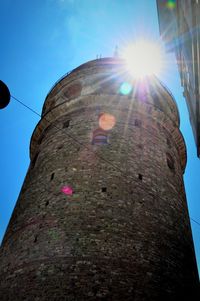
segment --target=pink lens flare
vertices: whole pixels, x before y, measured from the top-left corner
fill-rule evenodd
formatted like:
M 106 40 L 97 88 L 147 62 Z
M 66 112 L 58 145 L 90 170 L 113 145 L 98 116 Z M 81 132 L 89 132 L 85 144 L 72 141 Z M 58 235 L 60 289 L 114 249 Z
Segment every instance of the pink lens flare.
M 61 188 L 61 192 L 62 192 L 66 195 L 72 195 L 73 193 L 73 189 L 69 186 L 64 186 Z

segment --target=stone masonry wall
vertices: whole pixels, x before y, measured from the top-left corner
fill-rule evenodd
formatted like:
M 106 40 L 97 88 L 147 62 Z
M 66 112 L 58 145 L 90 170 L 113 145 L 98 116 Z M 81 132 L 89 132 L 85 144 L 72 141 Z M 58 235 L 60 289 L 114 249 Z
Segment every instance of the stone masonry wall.
M 167 91 L 154 79 L 159 91 L 159 98 L 162 109 L 156 106 L 150 94 L 142 101 L 134 95 L 121 95 L 116 87 L 121 81 L 114 80 L 114 87 L 104 93 L 101 87 L 102 80 L 95 83 L 96 87 L 92 92 L 92 84 L 98 71 L 103 76 L 110 74 L 112 79 L 114 66 L 109 74 L 109 65 L 105 67 L 90 64 L 64 79 L 62 94 L 59 89 L 49 94 L 43 112 L 44 116 L 33 133 L 31 149 L 31 163 L 2 245 L 0 259 L 0 300 L 6 300 L 116 300 L 156 301 L 165 300 L 193 300 L 197 283 L 197 272 L 182 175 L 185 165 L 185 149 L 184 142 L 178 128 L 179 124 L 176 106 Z M 92 144 L 93 133 L 99 126 L 99 119 L 102 113 L 108 113 L 115 117 L 115 125 L 106 132 L 109 143 L 102 145 Z M 81 82 L 66 93 L 69 77 L 76 78 L 76 73 L 81 73 Z M 65 184 L 73 188 L 73 195 L 67 195 L 61 191 Z M 63 94 L 68 97 L 65 102 Z

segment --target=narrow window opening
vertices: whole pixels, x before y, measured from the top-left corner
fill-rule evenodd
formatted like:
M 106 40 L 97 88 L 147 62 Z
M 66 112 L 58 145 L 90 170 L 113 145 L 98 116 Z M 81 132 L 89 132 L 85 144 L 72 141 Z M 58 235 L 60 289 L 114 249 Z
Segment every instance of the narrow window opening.
M 52 173 L 51 176 L 51 182 L 54 178 L 54 174 L 56 173 Z
M 143 175 L 142 174 L 138 174 L 138 179 L 141 180 L 143 179 Z
M 97 129 L 93 132 L 92 142 L 90 142 L 94 145 L 103 145 L 108 144 L 108 133 L 106 131 L 99 128 Z
M 170 154 L 168 153 L 166 154 L 167 158 L 167 164 L 170 170 L 173 171 L 175 170 L 175 167 L 174 160 Z
M 140 127 L 141 127 L 142 123 L 141 120 L 137 119 L 135 119 L 135 124 L 134 122 L 135 126 Z
M 37 241 L 37 235 L 35 235 L 34 242 L 35 244 Z
M 102 192 L 106 192 L 107 190 L 107 188 L 106 187 L 102 187 Z
M 49 201 L 46 201 L 45 206 L 47 207 L 49 205 Z
M 68 121 L 64 122 L 63 127 L 64 128 L 68 128 L 70 124 L 70 120 L 66 120 Z

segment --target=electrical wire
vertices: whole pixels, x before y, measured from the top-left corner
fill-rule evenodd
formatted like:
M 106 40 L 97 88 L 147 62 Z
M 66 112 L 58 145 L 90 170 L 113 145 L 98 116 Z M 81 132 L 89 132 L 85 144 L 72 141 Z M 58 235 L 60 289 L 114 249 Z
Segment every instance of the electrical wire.
M 85 147 L 85 148 L 91 152 L 93 152 L 98 158 L 107 163 L 113 167 L 117 170 L 123 175 L 127 177 L 127 174 L 123 172 L 123 171 L 110 161 L 101 156 L 92 150 L 86 145 L 82 143 L 77 139 L 76 138 L 65 131 L 64 133 L 71 139 L 77 143 L 78 144 Z M 44 118 L 47 122 L 51 123 L 50 122 L 45 116 L 43 116 L 33 109 L 17 98 L 12 95 L 11 96 L 11 97 L 23 106 L 41 118 Z M 194 218 L 190 217 L 190 220 L 194 222 L 198 225 L 200 226 L 200 222 L 196 221 Z M 60 131 L 64 131 L 64 129 L 62 128 L 58 128 L 57 126 L 53 125 L 56 129 Z M 134 179 L 135 180 L 133 177 L 129 176 L 130 179 Z
M 200 226 L 200 222 L 199 222 L 194 219 L 190 217 L 190 219 L 198 225 Z
M 40 117 L 42 117 L 41 114 L 40 114 L 31 108 L 27 105 L 25 104 L 17 98 L 12 95 L 11 96 L 12 98 L 18 102 L 23 106 L 25 107 L 35 114 Z
M 57 126 L 53 124 L 53 125 L 56 129 L 60 131 L 64 131 L 65 135 L 67 136 L 81 146 L 85 147 L 87 150 L 95 154 L 98 158 L 107 163 L 113 167 L 121 173 L 126 176 L 128 175 L 123 172 L 123 171 L 110 161 L 101 156 L 95 152 L 93 150 L 83 143 L 82 143 L 77 139 L 73 136 L 65 131 L 65 129 L 57 127 Z M 37 112 L 21 101 L 20 101 L 16 97 L 10 96 L 22 105 L 38 116 L 44 119 L 48 122 L 50 123 L 50 122 L 46 117 L 41 115 Z M 133 177 L 129 176 L 130 178 L 136 180 Z

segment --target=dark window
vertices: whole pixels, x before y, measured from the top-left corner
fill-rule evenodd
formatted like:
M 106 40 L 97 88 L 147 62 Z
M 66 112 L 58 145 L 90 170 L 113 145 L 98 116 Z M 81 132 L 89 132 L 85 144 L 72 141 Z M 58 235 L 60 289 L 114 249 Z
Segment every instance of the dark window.
M 138 174 L 138 179 L 142 180 L 143 178 L 142 174 Z
M 105 135 L 98 135 L 94 137 L 92 143 L 92 144 L 99 145 L 107 144 L 107 136 Z
M 106 187 L 102 187 L 102 192 L 106 192 L 107 190 L 107 188 Z
M 97 129 L 93 132 L 92 143 L 92 144 L 99 145 L 103 145 L 108 144 L 108 135 L 107 131 L 102 130 L 102 129 L 99 128 Z
M 142 150 L 143 149 L 143 145 L 141 144 L 136 145 L 138 146 L 138 148 Z
M 167 164 L 170 170 L 174 171 L 175 169 L 174 159 L 172 157 L 169 153 L 166 154 L 167 160 Z
M 68 121 L 64 122 L 63 127 L 64 128 L 68 128 L 70 123 L 70 120 L 66 120 Z
M 51 176 L 51 180 L 55 179 L 54 178 L 54 173 L 52 173 Z
M 138 127 L 141 127 L 142 123 L 141 120 L 137 119 L 135 119 L 134 125 Z

